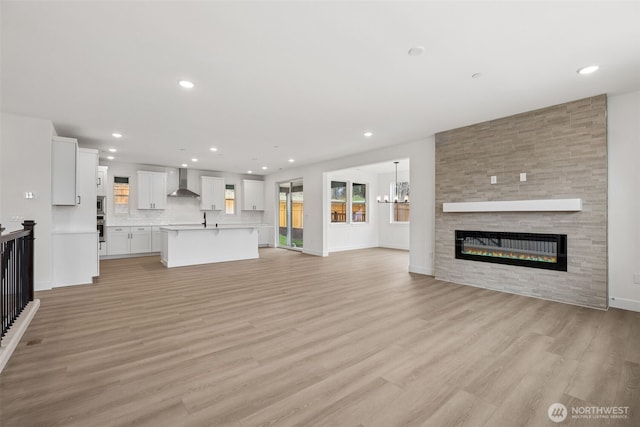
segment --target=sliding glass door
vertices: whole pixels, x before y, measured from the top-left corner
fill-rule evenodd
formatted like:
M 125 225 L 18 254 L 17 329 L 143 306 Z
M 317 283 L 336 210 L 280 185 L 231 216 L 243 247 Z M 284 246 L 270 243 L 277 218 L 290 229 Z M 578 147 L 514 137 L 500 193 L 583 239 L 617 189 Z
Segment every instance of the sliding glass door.
M 293 181 L 279 184 L 279 246 L 282 247 L 300 249 L 303 247 L 303 186 L 302 181 Z

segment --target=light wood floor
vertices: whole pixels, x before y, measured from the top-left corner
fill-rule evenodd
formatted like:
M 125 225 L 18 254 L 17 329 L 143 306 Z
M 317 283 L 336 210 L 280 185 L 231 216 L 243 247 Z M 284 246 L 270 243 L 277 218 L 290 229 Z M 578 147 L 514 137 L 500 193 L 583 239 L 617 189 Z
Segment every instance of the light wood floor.
M 437 281 L 430 277 L 407 274 L 407 252 L 379 249 L 346 252 L 321 258 L 278 249 L 263 249 L 260 259 L 204 266 L 164 269 L 157 257 L 102 261 L 100 281 L 93 285 L 62 288 L 38 293 L 42 306 L 0 378 L 0 426 L 100 426 L 123 425 L 174 426 L 256 426 L 260 425 L 341 426 L 385 426 L 408 425 L 453 426 L 640 425 L 640 314 L 613 309 L 604 312 Z M 547 408 L 556 401 L 571 406 L 629 406 L 629 420 L 568 420 L 557 425 L 548 420 Z

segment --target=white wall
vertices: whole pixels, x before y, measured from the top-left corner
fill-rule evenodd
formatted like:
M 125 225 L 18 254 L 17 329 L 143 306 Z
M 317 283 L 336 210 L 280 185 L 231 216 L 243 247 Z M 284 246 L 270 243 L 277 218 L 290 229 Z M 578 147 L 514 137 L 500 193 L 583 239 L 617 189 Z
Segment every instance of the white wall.
M 349 170 L 333 172 L 326 174 L 326 187 L 328 191 L 327 197 L 330 197 L 330 181 L 342 181 L 348 184 L 355 183 L 366 184 L 368 205 L 367 210 L 367 221 L 363 223 L 352 223 L 349 221 L 345 223 L 328 223 L 328 239 L 327 246 L 329 252 L 333 252 L 374 247 L 378 247 L 378 214 L 377 205 L 375 198 L 378 193 L 378 180 L 376 175 L 355 169 L 349 169 Z M 351 214 L 347 212 L 348 218 Z
M 410 244 L 410 224 L 406 223 L 392 223 L 390 220 L 394 204 L 379 204 L 377 209 L 378 217 L 378 226 L 379 246 L 389 248 L 409 250 Z M 390 194 L 390 185 L 395 182 L 395 173 L 378 174 L 378 180 L 379 194 L 383 196 Z M 409 175 L 410 171 L 398 171 L 398 182 L 410 182 Z
M 327 256 L 329 252 L 328 235 L 330 221 L 329 212 L 329 193 L 327 174 L 333 171 L 351 168 L 363 165 L 391 161 L 402 158 L 410 158 L 411 203 L 412 215 L 410 226 L 410 271 L 425 274 L 433 274 L 434 221 L 435 197 L 435 143 L 434 136 L 417 141 L 393 146 L 303 167 L 294 168 L 265 177 L 266 199 L 266 207 L 264 217 L 265 222 L 275 225 L 277 217 L 277 183 L 302 177 L 304 184 L 304 237 L 304 252 L 309 254 Z
M 106 191 L 107 209 L 107 216 L 106 220 L 108 226 L 186 224 L 197 224 L 203 222 L 203 213 L 200 209 L 200 198 L 168 197 L 165 210 L 137 210 L 138 197 L 137 182 L 137 170 L 163 172 L 167 172 L 167 194 L 178 188 L 178 169 L 167 167 L 117 162 L 102 162 L 101 165 L 108 166 L 108 174 Z M 207 223 L 212 224 L 249 223 L 253 224 L 262 223 L 262 212 L 246 211 L 241 211 L 242 179 L 249 179 L 262 180 L 262 176 L 244 175 L 222 172 L 200 170 L 189 168 L 188 173 L 188 188 L 196 193 L 201 194 L 201 187 L 200 176 L 207 176 L 221 177 L 225 179 L 225 184 L 235 184 L 236 210 L 233 215 L 218 211 L 207 211 Z M 129 177 L 130 191 L 129 211 L 128 215 L 114 213 L 113 202 L 113 176 Z
M 609 180 L 608 219 L 609 303 L 611 307 L 640 311 L 640 284 L 633 284 L 634 274 L 640 279 L 640 168 L 637 164 L 640 160 L 640 92 L 632 93 L 608 97 L 608 170 Z
M 55 132 L 51 121 L 8 114 L 2 114 L 1 118 L 2 122 L 0 142 L 2 155 L 0 159 L 0 194 L 2 210 L 0 210 L 0 223 L 7 228 L 6 232 L 22 229 L 22 221 L 26 219 L 35 220 L 36 224 L 35 231 L 36 239 L 35 248 L 34 285 L 36 290 L 49 289 L 52 281 L 52 233 L 51 178 L 51 140 Z M 35 193 L 35 198 L 26 200 L 24 196 L 27 191 Z

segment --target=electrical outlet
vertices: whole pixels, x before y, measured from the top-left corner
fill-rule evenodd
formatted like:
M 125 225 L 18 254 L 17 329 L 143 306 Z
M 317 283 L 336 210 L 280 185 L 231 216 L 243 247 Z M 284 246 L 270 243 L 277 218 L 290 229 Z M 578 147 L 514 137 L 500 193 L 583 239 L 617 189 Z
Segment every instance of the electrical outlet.
M 640 273 L 635 273 L 633 276 L 633 283 L 635 284 L 639 284 L 640 286 Z
M 497 183 L 497 176 L 492 176 L 491 175 L 490 182 L 492 185 Z
M 526 182 L 527 178 L 526 173 L 520 173 L 520 182 Z

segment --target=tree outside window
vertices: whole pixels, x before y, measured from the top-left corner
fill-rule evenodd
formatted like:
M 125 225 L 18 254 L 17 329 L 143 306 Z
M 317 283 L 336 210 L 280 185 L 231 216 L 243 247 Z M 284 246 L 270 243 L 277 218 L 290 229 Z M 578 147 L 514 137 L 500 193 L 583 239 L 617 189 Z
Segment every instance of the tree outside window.
M 366 222 L 367 203 L 366 190 L 366 184 L 353 183 L 352 186 L 351 209 L 351 213 L 352 215 L 351 219 L 353 223 L 360 222 Z
M 347 182 L 331 181 L 331 223 L 346 223 L 347 201 Z

